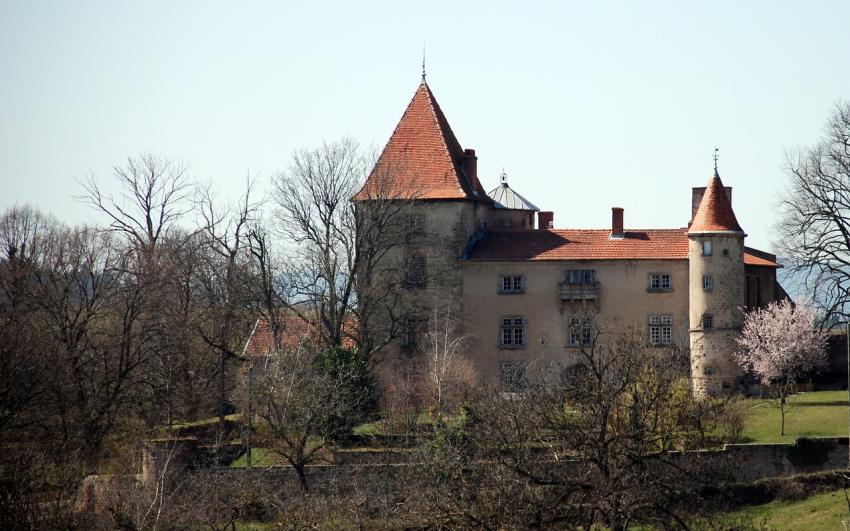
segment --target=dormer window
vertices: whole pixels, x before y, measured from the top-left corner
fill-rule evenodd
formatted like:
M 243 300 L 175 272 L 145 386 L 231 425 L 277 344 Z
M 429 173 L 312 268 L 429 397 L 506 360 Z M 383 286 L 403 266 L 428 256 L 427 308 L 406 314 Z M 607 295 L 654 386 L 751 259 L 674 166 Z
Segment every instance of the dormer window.
M 524 278 L 520 275 L 512 275 L 510 276 L 502 276 L 501 278 L 500 293 L 509 294 L 524 293 Z

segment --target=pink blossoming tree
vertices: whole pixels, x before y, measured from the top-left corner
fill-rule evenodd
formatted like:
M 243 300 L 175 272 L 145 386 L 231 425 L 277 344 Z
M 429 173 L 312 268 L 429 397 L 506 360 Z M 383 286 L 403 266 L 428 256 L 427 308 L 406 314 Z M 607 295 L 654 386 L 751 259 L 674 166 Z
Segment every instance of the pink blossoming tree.
M 757 375 L 764 385 L 773 385 L 779 403 L 781 419 L 780 434 L 784 436 L 786 399 L 792 386 L 801 375 L 824 365 L 826 360 L 826 334 L 815 326 L 815 311 L 808 307 L 792 305 L 789 300 L 782 300 L 747 314 L 741 336 L 738 340 L 738 349 L 733 355 L 741 366 Z

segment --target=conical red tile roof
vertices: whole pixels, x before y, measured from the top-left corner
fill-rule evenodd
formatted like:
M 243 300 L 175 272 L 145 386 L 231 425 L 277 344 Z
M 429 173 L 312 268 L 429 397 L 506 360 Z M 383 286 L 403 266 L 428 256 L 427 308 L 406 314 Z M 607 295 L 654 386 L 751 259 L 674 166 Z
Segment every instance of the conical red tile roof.
M 426 199 L 469 199 L 490 201 L 476 176 L 466 176 L 462 166 L 464 151 L 455 136 L 428 85 L 423 81 L 418 88 L 366 182 L 359 192 L 354 196 L 354 200 L 364 200 L 382 197 L 396 197 Z
M 743 232 L 737 220 L 728 197 L 718 173 L 716 172 L 709 182 L 696 214 L 688 231 L 688 234 L 704 232 Z

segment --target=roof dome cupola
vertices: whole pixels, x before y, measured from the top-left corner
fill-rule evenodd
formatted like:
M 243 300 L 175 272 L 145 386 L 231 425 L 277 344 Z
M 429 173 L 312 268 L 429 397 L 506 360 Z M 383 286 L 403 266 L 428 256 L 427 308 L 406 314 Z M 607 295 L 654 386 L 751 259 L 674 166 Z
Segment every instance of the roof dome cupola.
M 539 208 L 512 189 L 510 187 L 507 182 L 507 176 L 503 168 L 500 178 L 500 184 L 487 194 L 494 200 L 494 208 L 501 209 L 521 210 L 530 211 L 539 211 Z

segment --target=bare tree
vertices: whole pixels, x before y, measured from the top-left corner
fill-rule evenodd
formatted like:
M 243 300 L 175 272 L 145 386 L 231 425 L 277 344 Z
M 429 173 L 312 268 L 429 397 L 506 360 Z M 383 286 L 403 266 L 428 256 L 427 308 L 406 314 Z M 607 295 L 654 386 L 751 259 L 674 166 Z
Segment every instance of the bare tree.
M 458 320 L 452 314 L 452 306 L 450 302 L 442 305 L 435 298 L 424 339 L 423 351 L 427 357 L 426 379 L 432 394 L 435 418 L 438 424 L 442 423 L 446 406 L 453 407 L 459 405 L 464 395 L 468 394 L 476 383 L 474 368 L 466 355 L 467 337 L 459 332 L 460 328 Z
M 247 332 L 251 319 L 243 310 L 249 297 L 249 236 L 251 227 L 263 202 L 253 199 L 254 183 L 248 178 L 245 192 L 234 207 L 220 208 L 208 189 L 199 193 L 197 201 L 199 211 L 203 220 L 203 232 L 208 247 L 213 254 L 206 282 L 209 303 L 206 307 L 210 312 L 200 330 L 203 339 L 218 352 L 218 411 L 220 428 L 224 426 L 227 400 L 227 362 L 242 357 L 239 348 Z
M 750 370 L 760 378 L 763 384 L 772 386 L 779 402 L 780 414 L 780 435 L 784 435 L 786 400 L 799 376 L 823 366 L 826 362 L 827 335 L 816 327 L 816 315 L 813 309 L 800 305 L 795 306 L 786 299 L 756 310 L 747 314 L 741 336 L 737 339 L 738 349 L 733 355 L 745 370 Z
M 186 165 L 148 152 L 135 158 L 129 156 L 125 165 L 112 167 L 114 178 L 120 189 L 119 195 L 107 194 L 92 175 L 82 183 L 87 194 L 80 198 L 105 214 L 111 220 L 109 229 L 125 234 L 138 249 L 151 249 L 190 209 L 189 201 L 192 187 L 188 177 Z
M 333 371 L 324 370 L 319 357 L 326 351 L 308 341 L 304 341 L 295 348 L 271 352 L 255 370 L 256 374 L 253 390 L 257 415 L 268 424 L 268 446 L 276 453 L 284 458 L 297 474 L 303 491 L 308 490 L 305 467 L 322 457 L 328 446 L 350 433 L 350 423 L 344 420 L 356 416 L 360 406 L 369 396 L 363 388 L 350 383 L 361 375 L 344 370 L 340 367 Z
M 13 207 L 0 216 L 0 402 L 3 406 L 0 410 L 0 434 L 17 431 L 36 423 L 49 414 L 43 406 L 48 397 L 46 382 L 51 368 L 50 362 L 44 354 L 49 348 L 50 343 L 39 325 L 42 315 L 38 305 L 33 296 L 32 277 L 39 262 L 38 253 L 42 251 L 41 240 L 48 231 L 53 230 L 56 222 L 30 207 Z
M 680 503 L 682 492 L 694 493 L 702 481 L 711 481 L 702 462 L 677 460 L 676 450 L 686 447 L 693 433 L 681 413 L 692 400 L 687 377 L 687 358 L 680 349 L 655 348 L 634 331 L 611 337 L 599 336 L 578 350 L 579 367 L 564 372 L 556 366 L 530 381 L 524 392 L 505 395 L 489 392 L 470 402 L 465 420 L 458 426 L 446 425 L 444 433 L 426 450 L 433 476 L 428 476 L 429 493 L 424 510 L 434 516 L 435 525 L 494 527 L 559 527 L 627 529 L 636 525 L 684 525 L 688 509 Z
M 288 290 L 283 300 L 287 309 L 305 321 L 319 323 L 319 336 L 326 346 L 342 346 L 346 337 L 357 341 L 361 355 L 368 357 L 373 351 L 400 334 L 408 312 L 399 301 L 403 277 L 400 273 L 399 260 L 389 261 L 385 259 L 408 236 L 401 215 L 415 201 L 415 190 L 401 197 L 393 187 L 393 172 L 385 168 L 374 168 L 365 200 L 352 201 L 373 165 L 374 158 L 366 155 L 354 140 L 344 139 L 313 150 L 296 152 L 288 170 L 276 176 L 274 195 L 277 205 L 277 226 L 285 239 L 286 251 L 290 258 L 286 274 Z M 354 316 L 358 326 L 350 326 Z M 377 321 L 383 323 L 378 331 Z
M 850 102 L 838 102 L 827 122 L 824 136 L 819 143 L 801 151 L 789 153 L 786 158 L 786 172 L 789 178 L 789 189 L 783 204 L 783 219 L 780 226 L 779 240 L 783 254 L 786 258 L 789 272 L 799 279 L 816 304 L 824 311 L 824 317 L 838 316 L 846 319 L 850 311 L 847 306 L 850 289 Z

